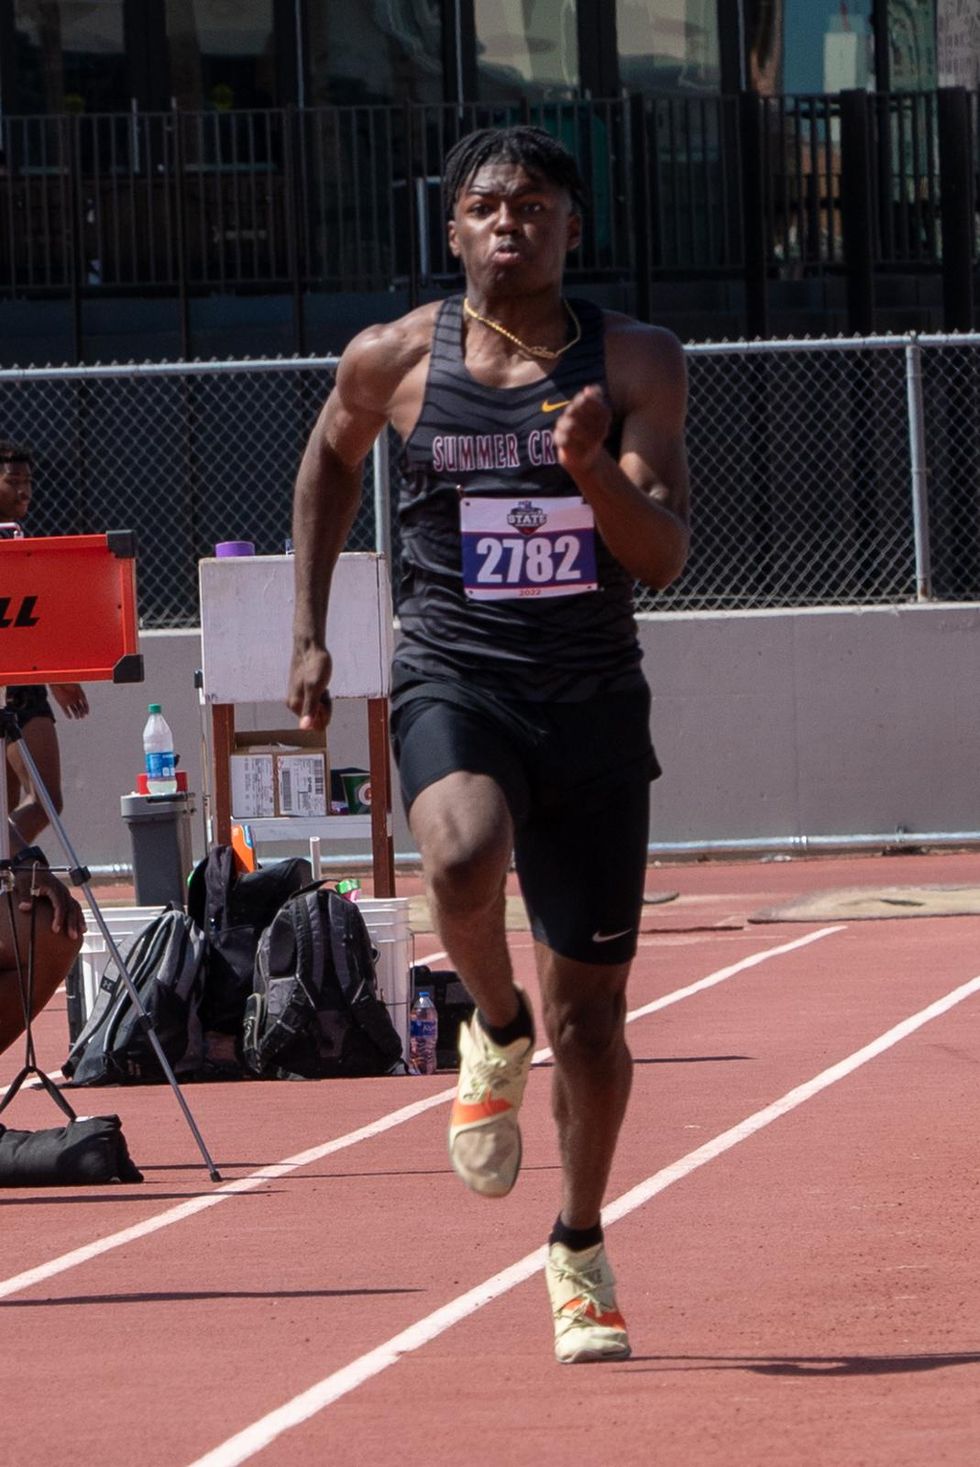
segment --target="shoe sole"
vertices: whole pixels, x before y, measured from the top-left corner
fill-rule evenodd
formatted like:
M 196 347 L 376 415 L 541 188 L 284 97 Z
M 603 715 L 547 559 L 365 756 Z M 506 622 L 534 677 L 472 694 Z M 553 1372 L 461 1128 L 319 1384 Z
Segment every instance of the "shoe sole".
M 592 1348 L 584 1348 L 569 1356 L 560 1357 L 556 1355 L 557 1363 L 562 1364 L 591 1363 L 602 1363 L 626 1360 L 631 1356 L 631 1349 L 628 1344 L 624 1347 L 618 1347 L 613 1350 L 604 1350 Z

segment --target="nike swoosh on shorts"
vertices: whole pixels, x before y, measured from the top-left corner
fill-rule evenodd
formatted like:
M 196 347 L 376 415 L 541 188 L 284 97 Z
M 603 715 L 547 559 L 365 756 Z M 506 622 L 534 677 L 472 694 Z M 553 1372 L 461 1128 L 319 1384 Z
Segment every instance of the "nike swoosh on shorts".
M 628 935 L 633 931 L 632 927 L 621 931 L 607 934 L 597 931 L 592 934 L 592 941 L 595 943 L 605 943 Z

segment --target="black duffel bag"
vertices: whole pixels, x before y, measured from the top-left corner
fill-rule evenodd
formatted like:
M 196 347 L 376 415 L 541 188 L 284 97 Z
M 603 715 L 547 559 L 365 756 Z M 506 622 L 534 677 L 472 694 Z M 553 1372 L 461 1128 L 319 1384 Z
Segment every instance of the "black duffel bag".
M 26 1187 L 141 1182 L 144 1178 L 131 1160 L 118 1115 L 74 1119 L 60 1128 L 36 1131 L 19 1131 L 0 1126 L 0 1187 Z

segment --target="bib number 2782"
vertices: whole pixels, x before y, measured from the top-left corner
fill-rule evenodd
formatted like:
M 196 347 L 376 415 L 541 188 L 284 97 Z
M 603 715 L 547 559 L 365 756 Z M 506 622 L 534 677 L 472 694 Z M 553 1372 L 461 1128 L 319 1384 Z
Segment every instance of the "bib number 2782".
M 594 519 L 591 508 L 582 499 L 550 497 L 532 500 L 468 499 L 461 500 L 461 529 L 465 595 L 474 599 L 508 599 L 574 595 L 597 590 Z

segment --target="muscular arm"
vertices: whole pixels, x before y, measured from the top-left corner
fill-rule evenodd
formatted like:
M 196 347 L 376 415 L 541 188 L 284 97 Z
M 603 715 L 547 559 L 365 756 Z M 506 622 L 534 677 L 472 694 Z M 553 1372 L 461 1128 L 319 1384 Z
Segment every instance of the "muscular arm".
M 406 333 L 403 322 L 392 325 L 372 328 L 355 338 L 340 360 L 335 388 L 327 400 L 307 444 L 297 476 L 294 495 L 293 520 L 295 594 L 292 651 L 287 702 L 303 728 L 323 728 L 329 721 L 329 709 L 320 699 L 328 686 L 333 664 L 324 637 L 333 570 L 345 544 L 361 500 L 364 461 L 388 418 L 391 401 L 404 374 L 415 334 Z
M 555 443 L 559 460 L 571 475 L 594 511 L 597 527 L 610 551 L 634 578 L 655 589 L 664 589 L 682 573 L 688 552 L 688 473 L 684 435 L 687 395 L 686 369 L 680 343 L 669 333 L 642 327 L 613 328 L 606 340 L 610 391 L 623 416 L 620 457 L 617 462 L 602 445 L 612 420 L 609 407 L 598 387 L 587 388 L 575 396 L 555 427 Z

